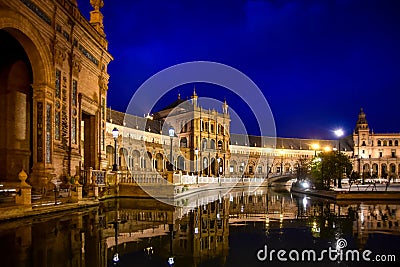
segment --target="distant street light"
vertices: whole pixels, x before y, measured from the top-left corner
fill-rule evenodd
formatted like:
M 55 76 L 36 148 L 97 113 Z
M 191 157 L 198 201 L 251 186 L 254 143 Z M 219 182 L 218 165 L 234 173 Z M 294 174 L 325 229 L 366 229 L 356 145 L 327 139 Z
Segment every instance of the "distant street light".
M 112 171 L 118 171 L 117 158 L 117 140 L 119 132 L 117 128 L 115 126 L 113 130 L 112 129 L 112 133 L 114 140 L 114 162 L 113 166 Z
M 320 148 L 320 145 L 315 143 L 316 144 L 312 144 L 311 146 L 312 148 L 315 152 L 314 156 L 316 157 L 317 155 L 317 150 L 321 149 Z
M 281 161 L 280 166 L 281 164 L 280 169 L 280 174 L 282 177 L 283 173 L 283 167 L 284 169 L 283 164 L 284 153 L 286 153 L 282 150 L 280 150 L 279 153 L 281 156 Z
M 219 176 L 220 173 L 220 166 L 221 158 L 218 157 L 217 159 L 218 165 L 217 172 Z
M 340 148 L 340 138 L 344 135 L 344 131 L 342 129 L 338 129 L 334 131 L 335 134 L 338 138 L 338 149 L 339 153 L 341 151 Z
M 221 185 L 220 176 L 220 164 L 221 158 L 218 157 L 217 159 L 218 165 L 217 171 L 218 177 L 218 181 L 219 185 Z
M 194 151 L 196 159 L 195 164 L 196 165 L 195 169 L 196 173 L 196 184 L 198 184 L 198 155 L 199 151 L 197 147 L 196 147 Z
M 175 135 L 175 131 L 173 127 L 172 126 L 169 130 L 170 144 L 170 158 L 171 170 L 173 170 L 172 154 L 172 150 L 173 138 Z
M 338 138 L 338 148 L 339 154 L 338 153 L 339 157 L 341 153 L 340 142 L 341 137 L 344 135 L 344 131 L 342 129 L 338 129 L 334 131 L 335 134 Z M 338 184 L 338 188 L 342 188 L 342 186 L 341 179 L 343 174 L 342 169 L 342 167 L 339 160 L 339 171 Z M 340 161 L 340 158 L 339 159 Z

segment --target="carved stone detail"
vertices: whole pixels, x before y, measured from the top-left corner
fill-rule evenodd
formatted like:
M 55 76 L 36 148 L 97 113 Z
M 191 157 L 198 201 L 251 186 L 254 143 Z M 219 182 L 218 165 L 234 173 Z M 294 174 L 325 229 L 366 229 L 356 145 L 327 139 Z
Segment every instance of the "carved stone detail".
M 54 58 L 55 64 L 62 66 L 67 56 L 67 55 L 64 49 L 58 46 L 55 46 L 54 49 Z
M 99 77 L 98 84 L 101 91 L 104 92 L 108 90 L 108 79 L 101 74 Z
M 104 5 L 104 1 L 102 0 L 91 0 L 90 2 L 94 10 L 90 12 L 90 22 L 91 24 L 97 31 L 101 36 L 105 37 L 104 31 L 103 20 L 103 16 L 100 10 Z
M 82 66 L 82 60 L 79 55 L 74 54 L 73 53 L 71 57 L 72 71 L 74 76 L 78 76 L 81 70 Z
M 94 9 L 94 10 L 98 10 L 104 6 L 104 1 L 102 0 L 90 0 L 90 3 Z

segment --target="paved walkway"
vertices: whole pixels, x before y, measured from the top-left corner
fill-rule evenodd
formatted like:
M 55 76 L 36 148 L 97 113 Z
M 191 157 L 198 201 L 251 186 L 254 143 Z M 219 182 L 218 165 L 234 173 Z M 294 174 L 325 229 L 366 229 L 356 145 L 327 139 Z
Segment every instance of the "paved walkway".
M 39 203 L 33 203 L 31 207 L 31 205 L 15 205 L 17 204 L 12 205 L 0 206 L 0 221 L 20 218 L 33 216 L 47 214 L 56 212 L 60 212 L 73 210 L 91 207 L 99 205 L 99 200 L 91 199 L 85 199 L 76 203 L 63 203 L 59 202 L 55 206 L 54 200 L 50 202 L 42 201 Z
M 336 200 L 400 200 L 400 184 L 392 184 L 386 189 L 386 184 L 376 184 L 374 188 L 374 184 L 366 185 L 352 185 L 351 190 L 349 190 L 349 185 L 343 185 L 343 189 L 336 188 L 333 190 L 326 190 L 306 189 L 295 187 L 291 188 L 291 192 L 304 194 L 316 197 L 326 198 Z
M 367 192 L 368 191 L 387 192 L 400 192 L 400 183 L 394 183 L 387 186 L 385 185 L 387 184 L 367 184 L 361 185 L 353 184 L 351 187 L 347 184 L 342 185 L 342 188 L 335 188 L 334 190 L 338 192 L 345 191 L 357 192 L 358 191 L 363 191 Z

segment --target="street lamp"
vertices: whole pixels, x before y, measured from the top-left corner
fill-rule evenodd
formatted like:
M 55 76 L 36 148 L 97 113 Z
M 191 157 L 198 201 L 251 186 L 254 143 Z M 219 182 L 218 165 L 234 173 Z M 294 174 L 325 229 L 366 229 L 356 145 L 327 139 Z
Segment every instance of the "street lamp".
M 338 138 L 338 148 L 339 152 L 341 151 L 340 148 L 340 138 L 344 135 L 344 131 L 342 129 L 338 129 L 334 131 L 335 134 Z
M 219 177 L 220 174 L 220 166 L 221 158 L 218 157 L 217 160 L 218 164 L 217 173 Z
M 172 155 L 172 150 L 173 138 L 175 135 L 175 131 L 173 127 L 170 127 L 169 131 L 170 143 L 170 158 L 171 170 L 173 170 Z
M 196 147 L 194 150 L 194 154 L 196 158 L 196 164 L 195 162 L 196 166 L 195 168 L 194 168 L 197 175 L 197 160 L 199 156 L 199 149 Z
M 221 158 L 218 157 L 217 159 L 218 165 L 217 171 L 218 177 L 218 181 L 219 185 L 221 185 L 220 178 L 220 164 Z
M 195 162 L 196 167 L 195 165 L 195 171 L 197 176 L 196 177 L 196 184 L 198 184 L 198 155 L 199 151 L 197 147 L 196 147 L 194 151 L 196 159 Z
M 317 154 L 317 150 L 321 149 L 320 148 L 319 144 L 313 144 L 311 145 L 313 150 L 315 151 L 315 155 L 314 155 L 316 158 Z
M 340 138 L 344 135 L 344 131 L 342 129 L 338 129 L 334 131 L 335 134 L 338 138 L 338 147 L 339 155 L 341 154 L 340 143 Z M 339 170 L 340 174 L 339 172 L 338 183 L 338 188 L 342 188 L 341 179 L 343 174 L 342 171 L 342 166 L 340 164 L 340 160 L 339 163 Z
M 280 168 L 281 166 L 280 170 L 280 174 L 282 177 L 283 173 L 283 163 L 284 151 L 282 150 L 280 150 L 279 153 L 281 156 L 281 162 L 280 166 L 281 164 Z
M 243 163 L 242 161 L 240 170 L 242 178 L 242 182 L 244 185 L 244 161 Z
M 117 160 L 117 140 L 119 132 L 117 128 L 115 126 L 113 130 L 112 129 L 112 133 L 114 140 L 114 148 L 115 146 L 114 155 L 114 162 L 113 166 L 112 171 L 118 171 Z

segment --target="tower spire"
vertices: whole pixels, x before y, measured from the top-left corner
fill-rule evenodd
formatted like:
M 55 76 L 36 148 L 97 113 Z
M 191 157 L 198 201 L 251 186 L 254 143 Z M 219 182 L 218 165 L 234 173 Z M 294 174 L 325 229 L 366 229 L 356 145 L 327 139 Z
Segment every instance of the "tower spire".
M 226 98 L 224 98 L 224 103 L 222 105 L 223 114 L 227 114 L 228 112 L 228 106 L 226 100 Z
M 191 97 L 193 106 L 197 106 L 197 101 L 198 97 L 196 93 L 196 89 L 194 85 L 193 94 Z
M 363 108 L 360 108 L 360 111 L 358 116 L 358 120 L 357 120 L 355 132 L 358 133 L 359 130 L 369 130 L 369 126 L 367 121 L 366 119 L 366 115 L 363 110 Z

